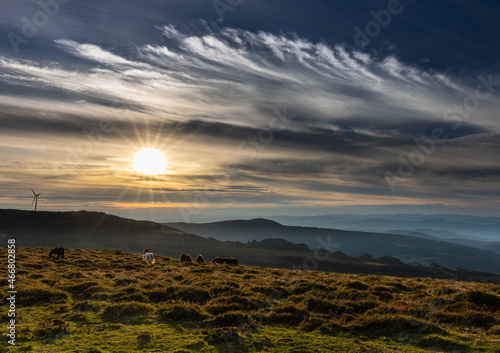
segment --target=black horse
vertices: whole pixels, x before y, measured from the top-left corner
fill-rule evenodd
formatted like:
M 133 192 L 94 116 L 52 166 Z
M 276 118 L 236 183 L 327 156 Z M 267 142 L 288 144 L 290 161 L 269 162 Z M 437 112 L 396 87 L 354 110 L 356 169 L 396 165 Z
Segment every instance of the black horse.
M 52 258 L 53 255 L 55 259 L 60 258 L 65 259 L 65 248 L 63 247 L 57 247 L 50 251 L 49 255 L 49 259 Z

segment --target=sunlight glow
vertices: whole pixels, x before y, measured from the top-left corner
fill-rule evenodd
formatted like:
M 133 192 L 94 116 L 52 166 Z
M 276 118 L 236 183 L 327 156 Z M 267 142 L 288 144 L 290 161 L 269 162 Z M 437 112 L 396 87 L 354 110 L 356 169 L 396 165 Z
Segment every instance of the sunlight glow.
M 138 172 L 145 174 L 152 175 L 163 174 L 166 168 L 165 159 L 163 155 L 159 150 L 151 148 L 144 148 L 137 153 L 135 157 L 134 162 L 133 169 Z

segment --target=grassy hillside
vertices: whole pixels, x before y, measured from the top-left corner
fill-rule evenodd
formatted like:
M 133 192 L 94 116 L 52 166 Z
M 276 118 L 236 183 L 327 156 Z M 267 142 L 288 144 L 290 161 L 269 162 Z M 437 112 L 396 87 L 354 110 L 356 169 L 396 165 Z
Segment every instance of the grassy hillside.
M 424 278 L 404 278 L 369 275 L 353 275 L 225 265 L 182 265 L 176 260 L 158 255 L 156 265 L 149 266 L 142 262 L 140 255 L 108 250 L 70 250 L 65 261 L 47 259 L 48 248 L 17 248 L 17 327 L 19 347 L 10 351 L 29 352 L 75 352 L 88 353 L 111 352 L 339 352 L 384 352 L 391 351 L 414 352 L 438 351 L 443 352 L 497 352 L 500 345 L 500 285 L 493 283 L 465 282 Z M 1 352 L 10 350 L 2 344 Z M 5 289 L 7 282 L 4 277 L 2 284 Z
M 375 258 L 383 256 L 393 256 L 408 264 L 415 265 L 436 263 L 444 267 L 453 268 L 459 267 L 470 270 L 500 273 L 500 254 L 494 252 L 444 241 L 431 240 L 404 235 L 354 231 L 309 227 L 285 226 L 273 221 L 262 219 L 255 219 L 251 220 L 239 220 L 197 224 L 193 223 L 168 223 L 168 225 L 186 232 L 197 234 L 207 237 L 213 237 L 219 240 L 235 240 L 239 241 L 260 240 L 267 238 L 282 238 L 295 243 L 304 243 L 312 249 L 317 248 L 326 243 L 337 245 L 335 249 L 351 256 L 359 256 L 363 254 L 368 254 Z

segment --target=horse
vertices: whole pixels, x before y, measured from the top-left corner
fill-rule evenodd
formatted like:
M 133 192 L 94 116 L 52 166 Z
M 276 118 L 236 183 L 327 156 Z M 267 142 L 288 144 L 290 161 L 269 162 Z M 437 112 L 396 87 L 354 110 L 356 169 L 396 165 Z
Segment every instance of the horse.
M 182 263 L 187 262 L 192 263 L 192 259 L 190 255 L 188 254 L 181 254 L 180 258 L 180 262 Z
M 155 263 L 154 254 L 147 248 L 145 248 L 143 254 L 143 259 L 146 263 L 150 264 L 154 264 Z
M 225 264 L 238 266 L 239 264 L 238 265 L 238 260 L 235 258 L 224 258 L 223 261 Z
M 50 251 L 49 255 L 49 259 L 52 258 L 53 255 L 55 259 L 56 259 L 60 258 L 65 259 L 65 248 L 63 247 L 57 247 Z
M 205 261 L 202 255 L 201 254 L 196 257 L 196 262 L 199 263 L 205 263 Z

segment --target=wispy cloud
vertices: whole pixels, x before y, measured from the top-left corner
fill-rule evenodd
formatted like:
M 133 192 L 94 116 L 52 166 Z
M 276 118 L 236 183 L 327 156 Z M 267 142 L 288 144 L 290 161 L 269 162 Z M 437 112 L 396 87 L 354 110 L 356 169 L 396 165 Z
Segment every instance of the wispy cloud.
M 472 80 L 406 64 L 395 56 L 380 57 L 323 42 L 314 42 L 296 35 L 254 32 L 233 28 L 207 27 L 204 33 L 193 33 L 180 27 L 169 25 L 159 28 L 165 39 L 161 42 L 144 44 L 126 58 L 108 48 L 61 38 L 55 41 L 55 48 L 74 57 L 72 62 L 38 62 L 0 56 L 0 134 L 7 142 L 0 143 L 1 149 L 16 148 L 25 152 L 13 157 L 6 156 L 0 165 L 5 183 L 12 183 L 22 164 L 40 182 L 56 177 L 71 185 L 86 182 L 89 190 L 74 195 L 79 199 L 85 193 L 106 203 L 114 196 L 121 202 L 145 202 L 153 191 L 187 205 L 194 190 L 213 188 L 213 176 L 224 171 L 228 163 L 239 165 L 240 172 L 212 202 L 231 203 L 308 202 L 344 199 L 351 195 L 353 202 L 363 202 L 363 194 L 382 200 L 394 199 L 424 201 L 432 200 L 433 187 L 423 180 L 448 180 L 438 186 L 450 190 L 448 198 L 468 197 L 476 203 L 480 197 L 462 182 L 473 180 L 479 190 L 491 189 L 499 177 L 497 155 L 500 125 L 491 114 L 499 105 L 498 95 L 493 95 L 482 110 L 459 129 L 450 130 L 451 123 L 443 121 L 443 113 L 476 88 Z M 110 185 L 112 180 L 129 190 L 137 183 L 120 164 L 132 158 L 130 151 L 153 142 L 167 151 L 171 169 L 168 175 L 159 177 L 151 183 L 172 183 L 169 188 L 151 187 L 135 199 L 126 192 L 112 188 L 106 196 L 90 189 L 101 183 Z M 389 195 L 383 176 L 386 169 L 398 164 L 397 154 L 415 149 L 415 138 L 430 134 L 434 128 L 450 129 L 449 137 L 436 141 L 439 151 L 407 182 L 398 195 Z M 240 143 L 257 138 L 273 117 L 273 110 L 280 109 L 285 103 L 292 114 L 286 127 L 273 135 L 272 142 L 260 146 L 252 158 L 238 150 Z M 87 132 L 96 128 L 103 119 L 111 120 L 116 128 L 77 163 L 67 160 L 68 149 L 76 150 Z M 46 150 L 40 169 L 33 162 L 39 142 L 52 140 L 55 148 Z M 60 167 L 50 167 L 47 161 L 54 161 Z

